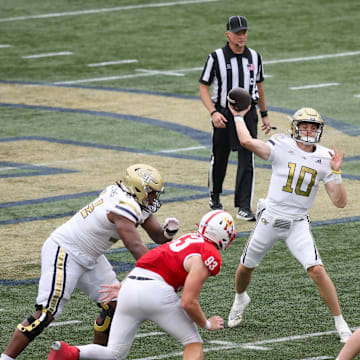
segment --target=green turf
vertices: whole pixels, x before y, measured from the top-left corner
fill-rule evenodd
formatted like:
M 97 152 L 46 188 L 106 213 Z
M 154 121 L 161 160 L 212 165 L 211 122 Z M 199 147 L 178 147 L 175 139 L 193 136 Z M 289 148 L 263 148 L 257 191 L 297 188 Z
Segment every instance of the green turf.
M 360 90 L 359 55 L 338 57 L 309 61 L 266 64 L 267 61 L 360 51 L 358 28 L 360 20 L 360 6 L 357 0 L 336 1 L 332 0 L 296 0 L 245 1 L 228 0 L 206 3 L 120 11 L 74 16 L 0 22 L 1 44 L 11 44 L 10 48 L 0 48 L 0 81 L 33 81 L 42 83 L 138 74 L 137 69 L 169 71 L 183 69 L 184 76 L 159 75 L 85 83 L 89 87 L 108 87 L 199 96 L 198 78 L 209 52 L 225 44 L 225 24 L 228 16 L 240 14 L 249 17 L 249 45 L 261 53 L 265 62 L 265 88 L 268 106 L 295 110 L 303 106 L 312 106 L 328 117 L 348 123 L 359 129 L 359 118 Z M 276 342 L 270 340 L 295 335 L 303 335 L 334 330 L 333 320 L 318 295 L 315 287 L 298 263 L 288 253 L 283 243 L 279 242 L 255 272 L 249 292 L 252 299 L 241 328 L 212 332 L 201 331 L 205 349 L 221 347 L 216 341 L 235 343 L 233 348 L 205 352 L 205 359 L 299 360 L 324 356 L 334 358 L 342 346 L 334 334 Z M 199 146 L 198 141 L 174 131 L 137 122 L 92 115 L 0 106 L 0 139 L 27 136 L 41 136 L 152 151 Z M 359 327 L 358 294 L 359 222 L 315 228 L 314 232 L 321 255 L 338 291 L 344 315 L 351 327 Z M 80 324 L 49 328 L 20 356 L 20 360 L 45 360 L 52 341 L 60 339 L 76 344 L 92 342 L 92 324 L 99 310 L 77 290 L 59 321 L 80 320 Z M 219 276 L 208 280 L 201 296 L 201 303 L 207 316 L 218 314 L 226 318 L 233 299 L 234 273 L 246 238 L 238 238 L 224 257 L 224 266 Z M 166 2 L 162 0 L 97 1 L 50 1 L 2 0 L 0 19 L 13 17 Z M 4 348 L 18 322 L 33 312 L 38 285 L 5 286 L 0 285 L 0 352 Z M 135 359 L 157 356 L 167 359 L 182 357 L 165 355 L 182 351 L 182 347 L 167 335 L 136 339 L 128 358 Z M 91 198 L 80 198 L 72 200 L 1 209 L 0 220 L 72 211 L 86 203 Z M 86 64 L 123 59 L 138 59 L 138 63 L 92 68 Z M 39 59 L 23 59 L 21 56 L 70 50 L 74 55 Z M 342 165 L 343 173 L 359 176 L 360 171 L 358 157 Z M 115 265 L 134 262 L 129 254 L 115 252 L 108 255 Z M 339 82 L 339 86 L 290 91 L 289 87 L 317 84 Z M 197 194 L 197 191 L 169 188 L 163 198 Z M 209 148 L 179 153 L 209 159 Z M 160 330 L 154 325 L 146 322 L 140 330 L 143 334 Z M 246 343 L 253 343 L 269 350 L 251 349 L 237 346 Z M 1 174 L 20 174 L 23 170 L 1 170 Z M 208 120 L 198 117 L 204 125 L 204 131 L 208 131 Z M 0 227 L 2 242 L 7 233 Z M 269 344 L 256 344 L 261 340 L 269 340 Z M 7 162 L 15 161 L 9 153 Z M 359 197 L 356 192 L 347 196 Z M 237 160 L 233 153 L 230 160 Z
M 287 250 L 283 242 L 278 242 L 254 274 L 252 283 L 248 289 L 252 300 L 246 312 L 244 321 L 239 328 L 212 332 L 201 330 L 205 349 L 219 346 L 209 341 L 227 341 L 237 345 L 292 336 L 325 332 L 334 329 L 333 321 L 327 309 L 320 299 L 314 285 L 302 268 Z M 314 234 L 326 268 L 338 290 L 345 318 L 349 321 L 349 326 L 356 327 L 360 321 L 360 315 L 356 308 L 358 284 L 350 274 L 357 274 L 357 260 L 360 254 L 358 245 L 357 234 L 359 223 L 348 224 L 316 228 Z M 84 344 L 92 341 L 92 322 L 97 313 L 96 306 L 77 290 L 59 321 L 77 320 L 82 323 L 59 327 L 51 327 L 29 346 L 26 352 L 18 359 L 44 359 L 52 340 L 61 339 L 74 344 Z M 335 355 L 341 346 L 334 334 L 290 341 L 274 342 L 261 346 L 269 347 L 268 351 L 239 348 L 217 351 L 209 351 L 205 356 L 209 359 L 238 359 L 300 359 L 312 356 Z M 237 238 L 228 250 L 223 253 L 224 266 L 217 277 L 209 279 L 204 287 L 200 300 L 207 316 L 217 314 L 226 318 L 233 299 L 233 277 L 246 238 Z M 13 329 L 20 320 L 32 312 L 37 285 L 25 286 L 0 286 L 2 312 L 0 326 L 0 347 L 4 346 Z M 181 351 L 181 347 L 166 334 L 138 339 L 134 343 L 129 358 L 134 359 Z M 118 263 L 133 263 L 129 253 L 114 253 L 109 255 L 109 259 Z M 140 329 L 141 334 L 162 330 L 147 321 Z M 124 273 L 119 273 L 119 279 L 123 279 Z
M 186 69 L 202 67 L 209 52 L 225 43 L 225 23 L 229 15 L 240 13 L 247 16 L 249 21 L 249 32 L 248 45 L 262 52 L 264 61 L 359 51 L 360 44 L 356 29 L 359 19 L 359 4 L 357 0 L 337 1 L 319 1 L 305 0 L 301 2 L 280 0 L 268 1 L 260 6 L 257 2 L 246 0 L 239 5 L 236 0 L 228 0 L 209 3 L 117 11 L 104 13 L 7 22 L 0 23 L 3 42 L 14 46 L 0 50 L 1 70 L 1 80 L 64 81 L 132 74 L 139 68 L 151 70 L 167 70 Z M 265 65 L 265 73 L 273 76 L 266 80 L 266 96 L 270 105 L 296 109 L 304 104 L 315 107 L 325 115 L 358 125 L 357 115 L 360 99 L 353 96 L 358 94 L 359 73 L 355 65 L 360 55 L 310 61 Z M 92 83 L 87 85 L 108 86 L 198 95 L 197 81 L 201 71 L 191 71 L 180 77 L 167 76 L 143 77 Z M 129 5 L 125 2 L 90 1 L 85 3 L 81 2 L 59 1 L 55 3 L 43 0 L 36 3 L 17 0 L 18 6 L 14 7 L 6 0 L 0 18 L 105 8 Z M 88 63 L 125 59 L 138 59 L 138 63 L 115 66 L 88 68 Z M 73 55 L 39 59 L 21 59 L 22 55 L 72 50 Z M 287 87 L 322 83 L 325 82 L 340 82 L 339 86 L 308 90 L 291 91 Z M 142 4 L 142 1 L 132 1 L 131 5 Z M 149 1 L 154 4 L 159 1 Z

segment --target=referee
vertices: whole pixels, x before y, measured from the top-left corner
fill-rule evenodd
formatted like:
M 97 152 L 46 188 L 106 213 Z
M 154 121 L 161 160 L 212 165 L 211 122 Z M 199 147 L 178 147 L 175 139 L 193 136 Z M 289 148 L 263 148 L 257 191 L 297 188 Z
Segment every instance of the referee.
M 210 209 L 223 209 L 220 197 L 227 167 L 230 150 L 238 152 L 238 161 L 234 205 L 238 208 L 237 218 L 253 222 L 256 218 L 251 210 L 254 182 L 254 154 L 241 147 L 236 134 L 233 116 L 227 106 L 227 94 L 233 87 L 242 87 L 250 92 L 252 99 L 252 105 L 245 117 L 245 121 L 251 135 L 256 139 L 257 135 L 258 116 L 256 108 L 259 107 L 263 123 L 262 128 L 266 134 L 270 131 L 270 123 L 266 106 L 263 84 L 264 79 L 262 59 L 259 53 L 246 46 L 248 31 L 247 19 L 242 16 L 232 16 L 228 19 L 226 37 L 228 41 L 225 47 L 216 49 L 208 57 L 200 78 L 200 96 L 203 103 L 209 112 L 213 126 L 211 163 L 209 174 Z

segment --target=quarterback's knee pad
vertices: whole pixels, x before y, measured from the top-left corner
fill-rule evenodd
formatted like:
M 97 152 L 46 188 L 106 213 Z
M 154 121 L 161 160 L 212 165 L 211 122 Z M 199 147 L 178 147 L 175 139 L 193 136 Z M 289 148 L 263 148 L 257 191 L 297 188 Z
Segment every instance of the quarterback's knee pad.
M 35 305 L 36 311 L 42 310 L 39 318 L 35 319 L 32 315 L 27 318 L 27 320 L 29 324 L 28 325 L 18 324 L 17 329 L 21 332 L 31 341 L 43 331 L 45 327 L 47 327 L 52 320 L 52 316 L 49 314 L 48 310 L 41 305 Z
M 114 315 L 115 308 L 111 304 L 97 303 L 98 306 L 102 309 L 98 317 L 95 321 L 94 326 L 95 331 L 100 332 L 109 332 L 111 323 Z

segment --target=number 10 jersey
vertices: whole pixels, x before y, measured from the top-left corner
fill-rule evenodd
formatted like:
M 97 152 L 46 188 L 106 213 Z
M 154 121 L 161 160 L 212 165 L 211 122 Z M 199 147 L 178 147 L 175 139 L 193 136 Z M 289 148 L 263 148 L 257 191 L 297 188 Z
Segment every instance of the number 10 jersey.
M 292 218 L 300 218 L 306 215 L 308 211 L 314 203 L 320 180 L 325 184 L 333 179 L 333 174 L 331 170 L 330 163 L 331 158 L 329 154 L 329 149 L 317 144 L 314 152 L 306 152 L 300 149 L 294 139 L 283 134 L 276 134 L 269 139 L 268 142 L 271 148 L 271 152 L 269 160 L 272 164 L 272 174 L 266 201 L 266 207 L 279 214 Z

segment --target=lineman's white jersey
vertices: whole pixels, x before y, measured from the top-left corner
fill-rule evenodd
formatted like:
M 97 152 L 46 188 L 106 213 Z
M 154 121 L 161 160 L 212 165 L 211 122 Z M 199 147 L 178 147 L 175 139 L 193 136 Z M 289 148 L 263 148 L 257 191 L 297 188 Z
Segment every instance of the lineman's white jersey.
M 314 203 L 320 180 L 325 184 L 333 179 L 333 174 L 331 170 L 330 163 L 331 158 L 329 154 L 329 149 L 317 144 L 315 151 L 311 153 L 306 152 L 300 149 L 293 138 L 283 134 L 276 134 L 268 140 L 271 150 L 269 161 L 272 163 L 272 175 L 269 187 L 266 201 L 266 205 L 271 211 L 288 218 L 300 218 L 306 215 L 308 211 Z
M 117 185 L 110 185 L 96 199 L 80 210 L 69 220 L 54 231 L 50 236 L 53 240 L 74 258 L 78 262 L 87 268 L 91 268 L 95 266 L 97 258 L 105 253 L 119 238 L 115 225 L 108 220 L 107 215 L 110 212 L 120 215 L 135 223 L 136 226 L 143 223 L 150 215 L 150 213 L 143 211 L 137 201 L 130 195 L 125 192 Z

